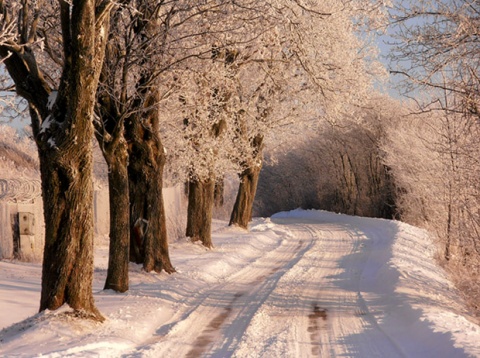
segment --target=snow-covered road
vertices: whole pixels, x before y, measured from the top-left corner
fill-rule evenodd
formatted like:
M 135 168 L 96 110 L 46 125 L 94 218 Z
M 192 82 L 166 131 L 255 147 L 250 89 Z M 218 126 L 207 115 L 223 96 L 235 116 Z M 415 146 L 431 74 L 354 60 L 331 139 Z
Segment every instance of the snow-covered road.
M 0 355 L 11 355 L 59 357 L 71 356 L 126 357 L 448 357 L 480 356 L 480 329 L 468 316 L 457 293 L 433 259 L 434 249 L 426 234 L 420 230 L 401 223 L 384 220 L 359 218 L 322 212 L 297 210 L 293 212 L 279 214 L 271 219 L 257 219 L 248 233 L 220 225 L 214 236 L 215 250 L 209 250 L 184 242 L 173 243 L 170 253 L 179 273 L 170 276 L 145 273 L 132 264 L 131 289 L 127 294 L 117 294 L 111 291 L 101 291 L 106 265 L 105 245 L 98 245 L 95 282 L 99 291 L 96 295 L 97 304 L 108 320 L 102 325 L 75 321 L 64 315 L 50 312 L 37 315 L 0 333 Z M 0 301 L 5 285 L 0 278 Z M 31 292 L 31 278 L 24 285 Z
M 313 302 L 305 303 L 304 295 L 309 294 L 301 282 L 293 282 L 293 287 L 284 288 L 285 276 L 304 259 L 305 254 L 310 251 L 315 244 L 315 232 L 300 226 L 298 231 L 284 239 L 279 241 L 261 256 L 224 279 L 222 283 L 206 287 L 195 294 L 189 302 L 191 309 L 176 322 L 166 335 L 160 338 L 149 350 L 156 353 L 153 355 L 165 357 L 176 355 L 190 357 L 208 356 L 227 357 L 234 355 L 251 356 L 252 348 L 262 354 L 264 347 L 253 345 L 249 341 L 252 329 L 255 343 L 259 334 L 265 332 L 264 324 L 278 325 L 282 321 L 286 322 L 298 315 L 303 315 L 307 321 Z M 309 339 L 308 326 L 303 324 L 298 328 L 304 328 L 304 336 L 300 342 L 305 342 L 303 338 Z M 260 318 L 266 314 L 271 318 L 266 321 Z M 246 351 L 242 354 L 241 346 L 246 346 Z M 266 337 L 266 341 L 271 341 L 274 337 Z

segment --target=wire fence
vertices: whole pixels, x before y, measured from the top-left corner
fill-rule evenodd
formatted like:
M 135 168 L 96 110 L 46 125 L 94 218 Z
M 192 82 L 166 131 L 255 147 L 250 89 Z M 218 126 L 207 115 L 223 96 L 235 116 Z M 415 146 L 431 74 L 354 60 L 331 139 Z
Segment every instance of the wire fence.
M 32 179 L 0 179 L 0 200 L 12 202 L 25 202 L 33 200 L 41 195 L 41 184 L 40 180 Z

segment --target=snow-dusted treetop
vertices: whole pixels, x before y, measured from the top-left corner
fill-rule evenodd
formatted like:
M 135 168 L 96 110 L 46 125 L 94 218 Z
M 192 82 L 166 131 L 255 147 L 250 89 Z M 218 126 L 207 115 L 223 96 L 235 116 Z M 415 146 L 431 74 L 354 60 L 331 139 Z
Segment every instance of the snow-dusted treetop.
M 168 124 L 164 126 L 168 152 L 175 160 L 180 177 L 195 175 L 202 177 L 212 172 L 239 171 L 255 150 L 250 142 L 257 136 L 267 137 L 274 134 L 283 141 L 291 135 L 301 132 L 304 127 L 326 117 L 333 119 L 337 113 L 351 111 L 354 106 L 361 105 L 369 96 L 373 81 L 385 73 L 377 61 L 371 39 L 365 36 L 365 29 L 380 28 L 380 22 L 385 21 L 383 2 L 359 1 L 296 2 L 282 1 L 243 1 L 234 4 L 218 2 L 218 11 L 206 11 L 196 18 L 186 33 L 173 33 L 175 38 L 182 39 L 183 44 L 176 55 L 190 60 L 179 63 L 165 78 L 165 93 L 170 94 L 162 104 Z M 214 127 L 220 125 L 223 129 L 221 135 L 213 135 Z

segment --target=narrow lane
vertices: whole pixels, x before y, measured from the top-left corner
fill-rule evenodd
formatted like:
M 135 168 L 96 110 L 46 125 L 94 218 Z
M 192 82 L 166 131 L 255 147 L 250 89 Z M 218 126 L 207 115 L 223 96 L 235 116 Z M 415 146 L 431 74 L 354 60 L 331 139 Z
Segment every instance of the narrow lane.
M 370 227 L 370 221 L 361 222 L 357 225 L 341 221 L 321 222 L 305 219 L 285 218 L 272 219 L 273 229 L 282 238 L 275 247 L 228 277 L 223 282 L 206 288 L 189 298 L 185 305 L 190 308 L 173 322 L 159 328 L 154 339 L 144 342 L 133 352 L 124 357 L 279 357 L 414 357 L 435 356 L 426 351 L 430 346 L 421 341 L 409 327 L 396 326 L 391 320 L 399 318 L 394 306 L 399 299 L 393 291 L 398 272 L 388 267 L 395 224 Z M 424 336 L 431 336 L 428 325 L 421 323 L 414 309 L 403 307 L 401 312 L 408 312 L 409 320 L 414 319 L 415 329 Z M 376 279 L 380 274 L 389 276 L 380 279 L 389 286 L 379 289 Z M 384 324 L 386 319 L 390 320 L 388 325 Z

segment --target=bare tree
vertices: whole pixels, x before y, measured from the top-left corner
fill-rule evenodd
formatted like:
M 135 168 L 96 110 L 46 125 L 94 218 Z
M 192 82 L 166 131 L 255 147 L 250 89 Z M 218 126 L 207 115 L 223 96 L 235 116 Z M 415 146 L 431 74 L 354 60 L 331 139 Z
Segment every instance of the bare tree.
M 429 89 L 428 98 L 424 98 L 417 102 L 424 108 L 434 105 L 438 108 L 461 113 L 470 113 L 478 116 L 479 86 L 479 67 L 478 58 L 480 54 L 478 31 L 480 20 L 480 6 L 477 1 L 467 0 L 422 0 L 398 2 L 391 12 L 392 24 L 395 30 L 395 41 L 391 57 L 392 61 L 393 73 L 405 76 L 404 87 L 405 93 L 414 97 L 418 94 L 417 90 Z M 456 96 L 458 100 L 452 101 L 447 99 L 451 96 Z
M 383 147 L 386 154 L 386 163 L 390 168 L 399 189 L 397 203 L 401 219 L 410 223 L 427 228 L 438 237 L 439 250 L 444 261 L 451 261 L 454 266 L 460 264 L 471 267 L 478 267 L 479 218 L 475 208 L 478 204 L 478 188 L 476 184 L 479 172 L 478 153 L 479 149 L 478 136 L 479 126 L 467 116 L 447 112 L 435 111 L 406 116 L 388 129 L 388 139 Z
M 406 220 L 415 220 L 417 225 L 423 225 L 436 234 L 439 240 L 441 256 L 455 274 L 454 278 L 461 287 L 468 287 L 467 294 L 474 306 L 478 307 L 477 297 L 480 289 L 476 275 L 479 265 L 479 228 L 477 183 L 478 179 L 478 104 L 480 100 L 479 61 L 480 50 L 478 32 L 480 21 L 480 3 L 470 0 L 424 0 L 398 2 L 391 12 L 391 20 L 396 32 L 392 61 L 393 73 L 401 75 L 404 92 L 413 99 L 418 106 L 413 111 L 418 119 L 413 126 L 423 131 L 411 138 L 421 137 L 421 141 L 414 139 L 415 146 L 404 148 L 396 155 L 391 149 L 388 156 L 397 167 L 394 174 L 405 189 L 399 195 L 399 203 Z M 396 128 L 391 147 L 398 148 L 400 139 L 408 132 L 408 128 Z M 417 162 L 409 164 L 405 163 L 407 156 L 417 158 Z M 412 181 L 415 176 L 418 184 Z
M 0 3 L 0 10 L 2 14 L 2 28 L 12 27 L 16 28 L 15 36 L 0 44 L 0 54 L 15 85 L 16 92 L 28 101 L 34 137 L 38 147 L 42 184 L 46 236 L 44 253 L 40 310 L 54 310 L 66 303 L 81 314 L 99 320 L 104 319 L 95 306 L 92 293 L 93 264 L 92 161 L 93 111 L 97 85 L 102 63 L 109 22 L 110 1 L 85 0 L 32 2 L 28 0 L 23 0 L 16 3 Z M 35 56 L 40 50 L 38 34 L 41 26 L 41 12 L 53 8 L 61 23 L 63 65 L 61 69 L 61 77 L 55 88 L 45 79 Z
M 107 278 L 106 287 L 122 290 L 128 289 L 128 257 L 131 261 L 142 263 L 146 271 L 159 271 L 174 272 L 168 253 L 168 243 L 162 193 L 165 154 L 159 134 L 160 113 L 158 105 L 161 94 L 158 83 L 160 74 L 169 64 L 165 63 L 165 49 L 169 40 L 169 28 L 172 14 L 178 10 L 176 2 L 168 3 L 149 1 L 141 1 L 137 3 L 126 3 L 114 13 L 114 24 L 107 49 L 107 54 L 98 95 L 99 100 L 97 110 L 99 117 L 97 124 L 97 136 L 110 169 L 110 176 L 109 180 L 112 212 L 111 221 L 111 242 L 109 273 Z
M 167 139 L 172 148 L 171 156 L 175 157 L 180 179 L 188 180 L 188 207 L 186 235 L 194 241 L 200 240 L 206 247 L 211 247 L 211 220 L 215 197 L 215 185 L 225 172 L 238 170 L 238 164 L 231 159 L 238 155 L 237 147 L 231 143 L 237 135 L 235 122 L 239 117 L 237 112 L 241 111 L 239 104 L 237 68 L 257 51 L 253 45 L 264 30 L 259 24 L 264 21 L 269 22 L 261 10 L 267 6 L 263 3 L 246 2 L 234 3 L 226 1 L 206 3 L 201 7 L 194 26 L 201 35 L 201 39 L 183 32 L 182 37 L 191 38 L 184 54 L 193 56 L 178 67 L 176 76 L 181 79 L 178 84 L 180 89 L 179 96 L 172 96 L 167 103 L 173 130 L 167 131 Z
M 161 122 L 164 115 L 161 100 L 172 95 L 178 88 L 178 67 L 184 63 L 211 53 L 207 46 L 196 46 L 205 34 L 211 33 L 205 20 L 205 14 L 216 12 L 221 4 L 214 2 L 196 4 L 186 1 L 164 2 L 143 1 L 122 6 L 115 14 L 115 24 L 109 44 L 99 94 L 98 120 L 97 133 L 108 162 L 115 161 L 120 169 L 128 166 L 128 176 L 130 236 L 130 260 L 143 264 L 145 270 L 173 272 L 168 253 L 168 243 L 162 195 L 162 178 L 165 161 L 165 152 L 160 135 Z M 115 268 L 117 278 L 124 276 L 126 269 L 125 257 L 122 250 L 112 252 L 111 262 L 123 262 Z M 111 232 L 116 238 L 110 243 L 124 242 L 126 234 Z M 127 208 L 115 206 L 111 210 L 118 210 L 120 219 L 124 221 L 125 215 L 120 214 Z M 112 181 L 110 185 L 117 194 L 126 188 L 125 184 L 119 189 Z M 129 156 L 118 155 L 115 149 L 123 153 L 126 147 Z M 121 174 L 122 180 L 115 179 L 120 186 L 125 177 Z M 108 149 L 114 144 L 115 151 Z M 195 27 L 202 22 L 203 26 Z

